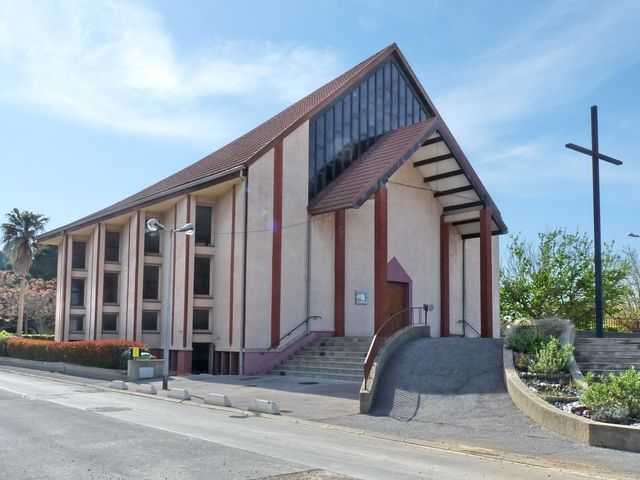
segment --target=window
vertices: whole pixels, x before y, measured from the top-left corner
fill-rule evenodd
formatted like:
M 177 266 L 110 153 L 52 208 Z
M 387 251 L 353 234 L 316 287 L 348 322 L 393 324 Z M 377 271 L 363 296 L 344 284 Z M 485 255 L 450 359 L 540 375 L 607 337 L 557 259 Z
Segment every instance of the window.
M 118 313 L 103 313 L 102 318 L 102 332 L 117 332 L 118 318 Z
M 159 299 L 159 286 L 160 266 L 146 265 L 144 266 L 143 285 L 143 299 L 151 300 L 155 300 Z
M 158 311 L 142 311 L 142 331 L 153 332 L 158 332 Z
M 204 257 L 196 256 L 194 266 L 194 295 L 203 295 L 207 296 L 211 295 L 210 283 L 211 273 L 210 269 L 211 261 L 211 257 Z
M 84 331 L 84 316 L 82 315 L 70 315 L 70 323 L 69 327 L 70 333 L 83 333 Z
M 338 100 L 310 120 L 309 129 L 309 199 L 312 199 L 376 142 L 380 136 L 393 129 L 413 124 L 428 119 L 428 108 L 422 102 L 406 77 L 404 72 L 395 60 L 388 60 L 367 78 L 347 92 Z
M 209 320 L 209 309 L 193 309 L 193 330 L 210 331 Z
M 70 303 L 72 307 L 80 307 L 84 306 L 85 296 L 85 280 L 81 278 L 71 278 L 71 294 Z
M 210 245 L 212 242 L 211 230 L 212 232 L 212 207 L 197 205 L 196 208 L 195 235 L 195 240 L 196 244 L 205 245 Z
M 103 299 L 103 303 L 108 304 L 118 304 L 118 279 L 119 275 L 115 272 L 104 272 Z
M 73 241 L 72 246 L 72 269 L 86 269 L 86 243 L 78 241 Z
M 144 254 L 160 254 L 160 230 L 153 232 L 145 232 L 144 249 Z
M 120 261 L 119 255 L 120 241 L 120 233 L 107 231 L 105 234 L 105 261 L 108 262 L 116 262 L 116 263 Z

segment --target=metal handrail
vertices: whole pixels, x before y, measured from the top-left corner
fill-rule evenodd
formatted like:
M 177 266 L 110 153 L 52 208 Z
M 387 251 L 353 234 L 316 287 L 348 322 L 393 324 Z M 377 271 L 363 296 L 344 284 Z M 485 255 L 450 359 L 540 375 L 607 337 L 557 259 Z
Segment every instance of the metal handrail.
M 318 315 L 311 315 L 304 320 L 299 324 L 293 328 L 288 332 L 279 338 L 276 346 L 272 346 L 267 350 L 274 350 L 280 347 L 282 340 L 283 340 L 290 335 L 295 331 L 302 326 L 306 324 L 307 328 L 306 334 L 310 333 L 308 327 L 310 321 L 314 319 L 321 319 L 322 317 Z M 294 341 L 294 340 L 284 345 L 287 346 Z
M 424 303 L 422 306 L 413 306 L 405 309 L 390 316 L 380 328 L 376 332 L 372 340 L 371 344 L 364 362 L 364 375 L 365 383 L 368 378 L 374 363 L 376 356 L 388 338 L 401 329 L 413 325 L 427 325 L 428 311 L 434 307 Z M 404 315 L 415 310 L 418 310 L 419 314 L 418 323 L 413 323 L 413 316 L 406 322 L 397 323 L 397 317 Z M 423 322 L 422 312 L 426 313 Z
M 483 336 L 481 334 L 481 333 L 476 330 L 470 323 L 463 319 L 461 320 L 459 320 L 458 323 L 463 323 L 463 336 L 466 337 L 466 326 L 467 326 L 473 330 L 477 335 L 479 337 Z

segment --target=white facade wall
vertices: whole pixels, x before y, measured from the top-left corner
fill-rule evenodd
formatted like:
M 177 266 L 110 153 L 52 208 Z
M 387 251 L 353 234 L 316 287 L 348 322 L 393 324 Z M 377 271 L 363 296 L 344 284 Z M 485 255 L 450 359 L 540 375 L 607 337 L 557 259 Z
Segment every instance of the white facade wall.
M 274 163 L 274 150 L 272 149 L 249 167 L 247 266 L 246 343 L 245 348 L 268 348 L 270 344 L 271 318 L 272 250 Z
M 282 188 L 283 192 L 282 213 L 282 244 L 281 267 L 281 335 L 284 335 L 307 318 L 307 223 L 309 216 L 307 212 L 308 194 L 308 177 L 309 123 L 305 122 L 283 140 L 283 169 Z M 315 328 L 318 322 L 314 322 L 311 328 Z
M 345 317 L 345 336 L 372 336 L 374 332 L 374 232 L 374 200 L 370 199 L 358 209 L 350 209 L 345 211 L 345 296 L 346 300 Z M 355 290 L 365 290 L 368 294 L 368 305 L 355 305 Z
M 412 280 L 412 300 L 414 305 L 434 304 L 434 310 L 428 313 L 432 336 L 440 336 L 440 220 L 442 209 L 438 201 L 433 198 L 432 192 L 425 190 L 423 178 L 419 171 L 408 161 L 391 177 L 388 186 L 388 261 L 395 256 Z

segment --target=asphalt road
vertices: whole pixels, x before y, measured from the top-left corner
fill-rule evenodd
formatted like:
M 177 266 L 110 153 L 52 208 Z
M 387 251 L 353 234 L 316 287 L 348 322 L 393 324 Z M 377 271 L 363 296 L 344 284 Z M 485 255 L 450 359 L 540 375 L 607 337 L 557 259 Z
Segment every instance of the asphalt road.
M 336 427 L 296 421 L 290 418 L 263 418 L 228 409 L 216 409 L 58 381 L 0 369 L 0 470 L 2 478 L 18 479 L 107 478 L 137 478 L 222 479 L 278 477 L 285 478 L 342 478 L 403 479 L 407 478 L 460 479 L 546 479 L 623 478 L 619 475 L 593 471 L 589 468 L 565 470 L 543 459 L 521 456 L 496 456 L 494 452 L 470 451 L 415 445 Z

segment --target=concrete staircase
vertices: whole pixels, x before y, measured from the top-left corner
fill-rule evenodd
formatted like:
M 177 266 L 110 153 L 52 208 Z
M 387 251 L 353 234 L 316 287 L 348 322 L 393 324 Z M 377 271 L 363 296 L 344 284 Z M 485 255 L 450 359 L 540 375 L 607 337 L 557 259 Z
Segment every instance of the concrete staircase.
M 583 373 L 590 371 L 602 374 L 614 373 L 623 371 L 633 366 L 640 371 L 640 338 L 591 338 L 577 337 L 575 343 L 575 350 L 574 355 L 579 367 Z
M 363 364 L 371 342 L 371 337 L 326 337 L 319 339 L 304 347 L 270 372 L 276 375 L 286 375 L 354 381 L 361 381 L 363 377 Z

